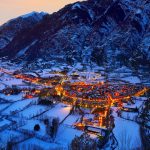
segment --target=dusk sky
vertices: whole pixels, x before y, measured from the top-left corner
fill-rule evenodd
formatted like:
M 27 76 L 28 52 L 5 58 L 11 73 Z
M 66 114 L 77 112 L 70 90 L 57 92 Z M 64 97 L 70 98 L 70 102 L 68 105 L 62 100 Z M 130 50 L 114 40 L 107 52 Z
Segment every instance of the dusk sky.
M 79 0 L 0 0 L 0 24 L 1 24 L 9 20 L 10 19 L 14 18 L 21 15 L 34 11 L 42 11 L 50 13 L 54 12 L 58 10 L 67 4 L 72 3 L 77 1 Z

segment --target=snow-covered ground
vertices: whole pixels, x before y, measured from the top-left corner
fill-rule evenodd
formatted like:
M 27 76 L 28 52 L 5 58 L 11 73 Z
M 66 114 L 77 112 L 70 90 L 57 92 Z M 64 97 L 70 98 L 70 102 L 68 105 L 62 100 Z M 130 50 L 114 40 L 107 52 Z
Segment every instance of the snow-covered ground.
M 127 103 L 123 104 L 124 107 L 129 108 L 140 108 L 142 106 L 143 102 L 143 101 L 136 100 L 135 103 L 136 104 L 125 104 Z
M 11 123 L 12 122 L 6 119 L 0 119 L 0 128 L 1 128 L 5 126 L 5 127 L 10 125 Z
M 39 105 L 33 105 L 24 110 L 18 113 L 18 116 L 26 118 L 28 118 L 28 119 L 36 116 L 40 114 L 49 109 L 48 107 Z
M 131 77 L 126 77 L 122 78 L 123 81 L 127 81 L 127 82 L 135 84 L 140 83 L 141 83 L 141 81 L 138 77 L 134 76 L 129 76 Z
M 73 115 L 68 116 L 63 123 L 63 124 L 72 126 L 73 124 L 74 126 L 74 123 L 78 122 L 81 116 L 76 114 L 75 115 L 71 114 Z
M 10 95 L 0 94 L 0 98 L 1 98 L 9 102 L 11 102 L 18 101 L 23 99 L 23 93 L 19 93 L 18 95 Z
M 54 107 L 45 113 L 44 116 L 48 118 L 51 117 L 58 117 L 60 122 L 68 115 L 72 107 L 70 105 L 66 105 L 62 103 L 58 103 L 60 104 L 55 105 L 55 107 Z
M 5 85 L 10 86 L 15 85 L 19 85 L 23 84 L 22 79 L 18 79 L 12 78 L 8 79 L 8 77 L 6 81 L 5 79 Z M 4 80 L 3 79 L 3 81 L 4 81 Z
M 135 121 L 138 115 L 138 113 L 136 112 L 122 112 L 121 115 L 123 118 Z
M 140 128 L 138 124 L 134 122 L 122 119 L 123 118 L 115 118 L 115 129 L 114 127 L 113 132 L 117 140 L 119 145 L 119 149 L 121 150 L 122 149 L 134 149 L 141 148 L 142 143 L 141 142 L 140 134 L 139 129 Z
M 38 146 L 36 147 L 44 150 L 56 150 L 57 149 L 66 150 L 62 148 L 64 147 L 60 147 L 62 146 L 56 143 L 52 143 L 46 142 L 42 140 L 36 138 L 32 138 L 27 140 L 23 142 L 22 142 L 17 145 L 19 147 L 17 148 L 24 149 L 33 149 L 33 146 Z
M 130 104 L 124 103 L 123 105 L 125 108 L 138 109 L 138 112 L 130 112 L 122 111 L 121 115 L 123 118 L 131 120 L 136 121 L 137 116 L 138 118 L 139 113 L 141 110 L 145 100 L 147 100 L 147 98 L 145 97 L 134 97 L 135 101 L 134 99 L 134 104 Z
M 35 44 L 38 40 L 33 41 L 29 46 L 28 46 L 18 52 L 16 56 L 19 57 L 20 57 L 25 54 L 28 49 Z
M 4 88 L 7 86 L 1 83 L 0 84 L 0 90 L 6 89 Z
M 125 149 L 123 150 L 130 149 L 134 149 L 141 148 L 142 145 L 140 135 L 140 127 L 136 122 L 127 120 L 119 117 L 117 116 L 116 111 L 118 109 L 114 108 L 113 109 L 113 115 L 115 118 L 115 126 L 113 130 L 114 136 L 115 136 L 117 140 L 119 145 L 118 144 L 119 150 Z
M 9 106 L 9 107 L 2 112 L 2 114 L 9 115 L 13 112 L 17 112 L 22 110 L 27 106 L 32 103 L 36 103 L 34 101 L 38 100 L 34 98 L 32 99 L 27 99 L 20 101 L 18 101 Z
M 44 123 L 38 120 L 36 120 L 30 119 L 32 120 L 27 120 L 25 125 L 20 128 L 23 129 L 30 131 L 34 131 L 34 127 L 37 123 L 40 127 L 40 129 L 37 133 L 40 135 L 46 135 L 47 134 L 46 131 L 46 127 Z
M 1 111 L 10 105 L 10 103 L 4 103 L 0 104 L 0 111 Z
M 55 149 L 67 150 L 71 142 L 75 136 L 80 136 L 83 132 L 74 128 L 73 124 L 80 121 L 81 115 L 75 113 L 70 115 L 69 114 L 72 106 L 60 103 L 50 106 L 41 105 L 37 104 L 37 98 L 29 99 L 23 99 L 23 93 L 16 95 L 8 95 L 0 94 L 0 114 L 1 112 L 0 121 L 0 139 L 0 149 L 2 146 L 6 147 L 7 141 L 9 141 L 11 137 L 15 138 L 22 137 L 25 135 L 28 137 L 25 141 L 20 142 L 17 146 L 22 149 L 26 148 L 30 150 L 33 144 L 39 147 L 44 150 L 57 150 Z M 132 150 L 138 148 L 142 145 L 141 142 L 139 129 L 139 125 L 134 121 L 138 114 L 138 112 L 128 112 L 122 111 L 121 118 L 117 116 L 115 107 L 113 107 L 113 114 L 115 118 L 115 127 L 113 130 L 114 135 L 118 142 L 119 146 L 119 150 L 125 149 L 126 150 Z M 83 72 L 83 65 L 77 62 L 73 67 L 67 66 L 70 70 L 68 74 L 78 73 L 80 79 L 84 80 L 83 76 L 88 78 L 90 80 L 97 81 L 105 81 L 105 68 L 96 66 L 91 70 Z M 140 78 L 132 74 L 132 70 L 126 67 L 122 67 L 113 71 L 108 75 L 108 79 L 116 79 L 120 83 L 124 83 L 123 81 L 135 84 L 141 82 Z M 43 119 L 47 118 L 50 120 L 54 117 L 58 117 L 60 122 L 62 122 L 59 127 L 56 137 L 52 143 L 46 141 L 39 138 L 37 136 L 44 137 L 50 136 L 47 133 L 47 127 L 44 123 Z M 18 88 L 29 88 L 28 84 L 24 83 L 21 79 L 16 79 L 11 75 L 0 72 L 0 90 L 2 90 L 6 87 L 12 87 L 12 85 L 17 85 Z M 38 74 L 42 77 L 51 77 L 56 75 L 63 76 L 60 72 L 66 67 L 65 65 L 59 66 L 55 65 L 49 69 L 38 70 L 34 72 L 29 72 L 27 73 L 38 77 Z M 124 107 L 133 108 L 140 108 L 146 99 L 144 96 L 140 98 L 135 98 L 135 104 L 128 105 L 124 103 Z M 90 114 L 90 109 L 84 109 L 85 115 L 83 117 L 87 119 L 94 118 L 94 114 Z M 35 133 L 35 137 L 32 136 L 30 137 L 24 133 L 24 134 L 20 131 L 26 131 L 30 133 Z M 40 129 L 38 132 L 33 130 L 36 124 L 40 124 Z M 15 68 L 8 67 L 11 71 L 11 72 L 15 71 Z M 93 134 L 91 134 L 92 139 L 97 137 Z M 10 125 L 14 130 L 17 126 L 16 131 L 11 129 L 10 129 Z M 30 88 L 35 88 L 31 84 Z M 25 49 L 21 52 L 25 53 Z M 126 119 L 128 119 L 134 120 L 132 121 Z M 78 70 L 82 70 L 82 72 Z M 36 72 L 39 74 L 34 73 Z M 56 74 L 53 73 L 56 72 Z
M 81 136 L 79 135 L 83 134 L 83 132 L 79 130 L 75 129 L 72 128 L 65 125 L 61 125 L 59 128 L 58 132 L 57 133 L 56 140 L 54 141 L 58 141 L 57 142 L 62 144 L 63 145 L 67 147 L 71 142 L 74 138 L 76 136 Z
M 0 82 L 0 86 L 3 86 L 1 84 L 5 85 L 6 86 L 19 85 L 25 84 L 22 82 L 22 79 L 17 79 L 8 74 L 3 74 L 0 78 L 1 79 Z
M 143 102 L 147 100 L 147 97 L 135 97 L 134 96 L 135 100 L 142 101 L 143 101 Z
M 23 135 L 21 133 L 14 130 L 5 130 L 1 132 L 0 133 L 0 147 L 6 148 L 7 142 L 12 140 L 13 138 L 17 138 Z

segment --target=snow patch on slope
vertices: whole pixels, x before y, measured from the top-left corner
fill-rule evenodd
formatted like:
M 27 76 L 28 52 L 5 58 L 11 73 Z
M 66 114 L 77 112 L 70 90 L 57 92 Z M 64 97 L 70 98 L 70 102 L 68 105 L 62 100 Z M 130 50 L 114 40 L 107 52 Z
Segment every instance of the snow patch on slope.
M 36 41 L 33 41 L 30 45 L 25 48 L 21 50 L 17 53 L 17 57 L 20 57 L 25 54 L 28 49 L 35 44 L 37 44 L 35 43 L 39 40 L 34 40 Z
M 78 9 L 81 9 L 81 5 L 79 3 L 75 3 L 72 7 L 72 10 L 80 8 Z
M 41 20 L 43 17 L 44 16 L 48 13 L 42 12 L 36 12 L 34 11 L 32 12 L 21 16 L 21 18 L 26 19 L 24 18 L 34 17 L 36 19 Z

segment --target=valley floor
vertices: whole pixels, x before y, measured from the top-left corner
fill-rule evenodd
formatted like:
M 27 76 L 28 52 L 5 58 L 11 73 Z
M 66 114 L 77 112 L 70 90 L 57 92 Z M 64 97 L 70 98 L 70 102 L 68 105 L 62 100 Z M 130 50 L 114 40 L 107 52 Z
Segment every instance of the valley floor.
M 23 79 L 18 79 L 2 70 L 0 72 L 0 136 L 0 149 L 11 147 L 14 149 L 16 148 L 21 149 L 32 149 L 35 147 L 45 150 L 51 149 L 52 150 L 60 149 L 64 150 L 69 149 L 71 143 L 73 139 L 77 136 L 81 136 L 84 132 L 83 130 L 80 130 L 75 127 L 75 124 L 80 123 L 83 118 L 83 114 L 79 113 L 79 109 L 77 112 L 71 113 L 73 107 L 72 105 L 56 102 L 49 106 L 45 105 L 39 103 L 39 98 L 37 97 L 25 98 L 24 91 L 14 95 L 6 94 L 2 92 L 5 89 L 11 87 L 19 87 L 20 89 L 24 87 L 29 88 L 35 88 L 36 86 L 43 87 L 43 85 L 39 85 L 26 83 Z M 124 107 L 130 109 L 138 109 L 138 112 L 130 112 L 121 110 L 121 114 L 118 113 L 119 109 L 115 106 L 111 107 L 114 120 L 114 127 L 112 132 L 117 143 L 115 147 L 116 150 L 130 150 L 137 149 L 142 147 L 142 142 L 140 132 L 140 125 L 137 121 L 137 119 L 144 106 L 144 102 L 147 101 L 147 97 L 135 97 L 134 104 L 130 104 L 124 103 Z M 119 73 L 118 82 L 130 82 L 130 84 L 140 84 L 141 82 L 139 77 L 131 75 L 133 74 L 129 72 L 127 73 Z M 48 131 L 49 129 L 47 125 L 44 121 L 47 117 L 49 121 L 55 119 L 53 118 L 58 118 L 60 124 L 57 132 L 55 136 L 52 138 Z M 86 109 L 81 110 L 85 112 L 84 117 L 89 119 L 93 118 L 93 114 L 89 114 L 90 110 Z M 50 76 L 50 70 L 42 70 L 42 73 L 38 73 L 43 77 Z M 94 133 L 87 132 L 93 140 L 98 140 L 98 135 Z M 117 74 L 118 73 L 109 74 L 109 79 L 114 80 Z M 106 149 L 113 146 L 112 145 L 111 139 L 109 139 Z M 35 130 L 35 125 L 40 125 L 40 130 L 38 131 Z M 100 82 L 105 80 L 102 76 L 98 78 Z M 16 70 L 12 69 L 12 74 Z M 34 74 L 32 71 L 30 74 Z M 13 143 L 13 146 L 10 144 Z

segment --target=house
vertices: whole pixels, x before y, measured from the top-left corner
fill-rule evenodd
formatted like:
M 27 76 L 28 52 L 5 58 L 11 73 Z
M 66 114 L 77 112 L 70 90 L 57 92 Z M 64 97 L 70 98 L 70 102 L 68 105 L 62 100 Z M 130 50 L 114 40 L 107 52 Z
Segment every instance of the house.
M 91 132 L 99 134 L 103 136 L 106 136 L 106 134 L 108 131 L 108 129 L 100 127 L 90 126 L 85 126 L 85 130 Z

